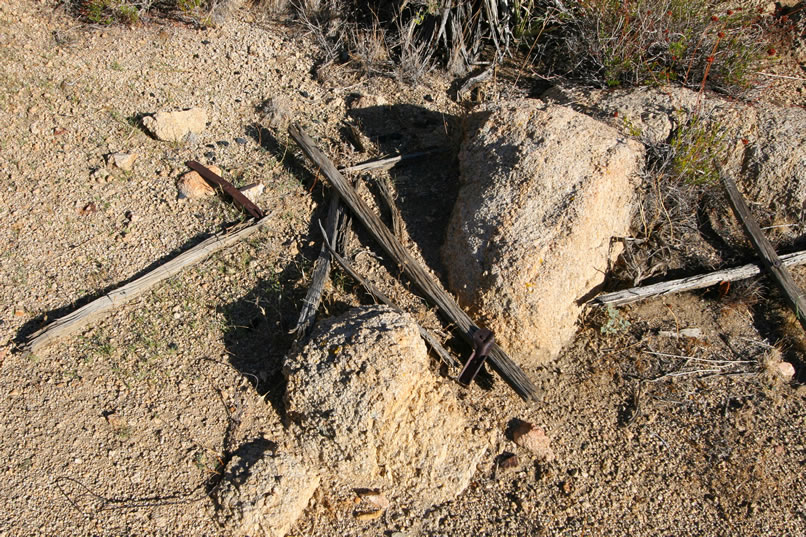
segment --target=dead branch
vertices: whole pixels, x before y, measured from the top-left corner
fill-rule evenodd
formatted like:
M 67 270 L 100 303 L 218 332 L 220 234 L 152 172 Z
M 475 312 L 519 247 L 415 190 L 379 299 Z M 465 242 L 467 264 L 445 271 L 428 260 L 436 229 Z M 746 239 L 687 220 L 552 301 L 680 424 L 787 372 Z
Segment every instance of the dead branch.
M 302 340 L 307 336 L 315 321 L 316 313 L 320 303 L 325 284 L 329 277 L 330 272 L 331 256 L 324 244 L 320 248 L 319 255 L 315 263 L 311 283 L 304 299 L 296 327 L 292 331 L 296 336 L 297 340 Z M 338 224 L 341 214 L 341 205 L 339 195 L 334 191 L 331 195 L 327 221 L 327 236 L 332 243 L 338 242 Z
M 305 153 L 321 170 L 338 192 L 342 199 L 382 247 L 411 279 L 455 326 L 462 337 L 469 345 L 473 344 L 472 335 L 479 327 L 456 303 L 452 297 L 435 281 L 417 261 L 400 243 L 372 210 L 367 206 L 332 163 L 316 146 L 311 138 L 296 124 L 291 124 L 288 132 Z M 520 368 L 500 347 L 494 345 L 490 353 L 489 361 L 493 367 L 510 386 L 524 399 L 534 401 L 538 400 L 538 389 Z
M 352 166 L 341 168 L 338 170 L 341 172 L 353 172 L 374 170 L 381 169 L 390 169 L 396 164 L 405 160 L 409 160 L 436 153 L 439 149 L 432 149 L 424 151 L 381 159 L 376 159 L 368 161 Z

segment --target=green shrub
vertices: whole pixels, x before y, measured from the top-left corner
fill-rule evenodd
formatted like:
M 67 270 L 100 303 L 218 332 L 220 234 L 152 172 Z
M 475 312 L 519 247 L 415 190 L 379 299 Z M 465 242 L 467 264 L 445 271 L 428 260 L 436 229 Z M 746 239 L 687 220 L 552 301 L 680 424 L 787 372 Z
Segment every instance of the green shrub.
M 693 185 L 710 185 L 719 181 L 719 173 L 717 163 L 723 160 L 727 151 L 726 138 L 726 131 L 722 125 L 714 121 L 705 121 L 699 115 L 695 115 L 686 121 L 681 121 L 681 125 L 674 134 L 670 143 L 672 151 L 671 173 L 686 183 Z

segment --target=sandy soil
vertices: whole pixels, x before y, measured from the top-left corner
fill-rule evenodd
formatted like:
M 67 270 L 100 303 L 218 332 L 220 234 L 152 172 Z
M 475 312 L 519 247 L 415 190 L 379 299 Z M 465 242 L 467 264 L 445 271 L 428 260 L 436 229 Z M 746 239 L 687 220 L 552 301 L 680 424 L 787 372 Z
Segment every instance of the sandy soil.
M 86 28 L 47 2 L 0 2 L 0 222 L 0 408 L 2 473 L 0 535 L 230 535 L 232 529 L 218 526 L 207 491 L 229 453 L 247 440 L 283 438 L 281 366 L 319 242 L 311 220 L 325 216 L 327 193 L 282 133 L 288 119 L 300 122 L 340 166 L 397 150 L 414 151 L 433 145 L 454 147 L 464 110 L 449 98 L 451 81 L 433 73 L 416 89 L 385 78 L 364 79 L 344 69 L 316 65 L 315 43 L 299 31 L 242 12 L 222 27 L 199 30 L 165 21 L 138 28 Z M 802 333 L 771 288 L 762 289 L 766 300 L 750 300 L 752 287 L 737 285 L 727 292 L 699 292 L 585 316 L 576 341 L 549 367 L 528 371 L 545 393 L 541 404 L 527 406 L 497 378 L 489 377 L 460 396 L 481 431 L 495 431 L 496 440 L 470 488 L 454 501 L 420 512 L 394 503 L 378 521 L 356 521 L 349 490 L 319 490 L 292 535 L 714 535 L 806 535 L 806 395 Z M 266 231 L 180 274 L 86 330 L 34 356 L 13 352 L 13 342 L 240 218 L 238 212 L 218 197 L 178 202 L 175 182 L 190 158 L 219 165 L 237 186 L 260 180 L 267 188 L 257 203 L 273 215 Z M 437 275 L 440 271 L 438 248 L 455 193 L 455 167 L 451 151 L 391 172 L 412 247 Z M 170 144 L 151 139 L 138 125 L 143 114 L 192 106 L 206 107 L 211 123 L 195 144 Z M 359 230 L 351 245 L 357 263 L 426 325 L 440 329 L 435 316 L 371 254 L 374 247 Z M 541 425 L 551 437 L 557 460 L 542 465 L 510 441 L 505 432 L 514 418 Z M 337 273 L 322 306 L 327 315 L 368 300 L 350 279 Z M 360 126 L 368 145 L 364 153 L 352 148 L 341 133 L 345 118 Z M 140 155 L 130 173 L 107 166 L 104 156 L 120 150 Z M 786 382 L 775 370 L 780 357 L 798 366 L 797 378 Z M 498 454 L 516 452 L 521 462 L 515 470 L 497 468 Z M 266 100 L 278 98 L 287 113 L 267 118 Z M 697 339 L 668 336 L 684 328 L 701 329 Z M 806 269 L 793 270 L 800 285 L 806 286 Z

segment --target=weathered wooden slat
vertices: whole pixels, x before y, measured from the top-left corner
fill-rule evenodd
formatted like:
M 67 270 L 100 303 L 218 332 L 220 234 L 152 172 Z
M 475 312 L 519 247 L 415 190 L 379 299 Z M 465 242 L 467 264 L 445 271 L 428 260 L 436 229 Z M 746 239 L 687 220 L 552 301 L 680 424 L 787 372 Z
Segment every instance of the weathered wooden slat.
M 333 257 L 342 268 L 349 275 L 364 287 L 375 299 L 392 308 L 397 312 L 404 313 L 402 309 L 390 299 L 373 284 L 364 278 L 352 267 L 348 261 L 338 254 L 327 239 L 325 238 L 325 245 L 328 249 Z M 417 323 L 421 336 L 425 341 L 440 358 L 445 363 L 450 366 L 460 367 L 461 363 L 451 355 L 431 332 Z M 322 228 L 320 223 L 320 229 L 326 238 L 326 231 Z
M 661 296 L 708 287 L 726 281 L 735 281 L 759 275 L 762 271 L 762 267 L 757 264 L 747 264 L 742 266 L 719 270 L 714 272 L 637 287 L 600 295 L 591 301 L 590 305 L 608 305 L 619 306 L 654 297 Z M 784 266 L 793 266 L 806 264 L 806 250 L 781 256 L 781 261 Z
M 380 194 L 388 208 L 390 213 L 393 233 L 396 238 L 402 243 L 404 239 L 404 235 L 403 218 L 397 206 L 389 184 L 389 180 L 384 177 L 379 177 L 376 182 Z
M 68 336 L 93 322 L 105 317 L 114 309 L 132 300 L 157 284 L 187 268 L 200 262 L 219 250 L 226 248 L 250 236 L 268 223 L 270 216 L 267 216 L 247 226 L 235 231 L 217 233 L 204 241 L 137 279 L 115 290 L 56 320 L 28 337 L 22 351 L 35 353 L 48 345 Z
M 762 264 L 783 292 L 790 306 L 796 315 L 803 328 L 806 329 L 806 301 L 801 290 L 794 281 L 790 273 L 783 265 L 773 246 L 766 237 L 755 219 L 750 212 L 742 196 L 739 192 L 732 178 L 723 172 L 721 175 L 722 181 L 735 214 L 741 222 L 747 234 L 760 256 Z
M 297 324 L 293 331 L 298 340 L 303 340 L 308 334 L 313 326 L 321 299 L 325 284 L 329 277 L 331 262 L 331 256 L 324 243 L 320 249 L 314 268 L 310 285 L 304 298 Z M 338 240 L 338 224 L 340 216 L 340 198 L 334 191 L 331 195 L 326 226 L 328 235 L 334 244 Z
M 318 148 L 297 124 L 292 124 L 289 128 L 289 133 L 305 153 L 320 169 L 338 192 L 344 202 L 390 256 L 411 279 L 455 326 L 459 334 L 469 345 L 473 345 L 472 335 L 479 327 L 456 303 L 452 297 L 433 279 L 417 261 L 400 243 L 372 210 L 367 206 L 332 163 Z M 494 344 L 488 360 L 501 377 L 524 399 L 535 401 L 539 399 L 538 389 L 521 369 L 501 348 Z

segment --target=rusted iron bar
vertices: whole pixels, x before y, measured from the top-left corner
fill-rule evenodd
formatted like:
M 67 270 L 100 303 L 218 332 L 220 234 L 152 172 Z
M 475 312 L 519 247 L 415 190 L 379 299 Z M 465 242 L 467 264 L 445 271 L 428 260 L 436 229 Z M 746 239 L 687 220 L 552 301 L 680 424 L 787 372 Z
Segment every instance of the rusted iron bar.
M 262 210 L 258 207 L 236 188 L 230 183 L 218 175 L 208 168 L 195 161 L 186 161 L 186 165 L 195 171 L 206 180 L 221 188 L 227 194 L 249 214 L 258 221 L 265 216 Z

